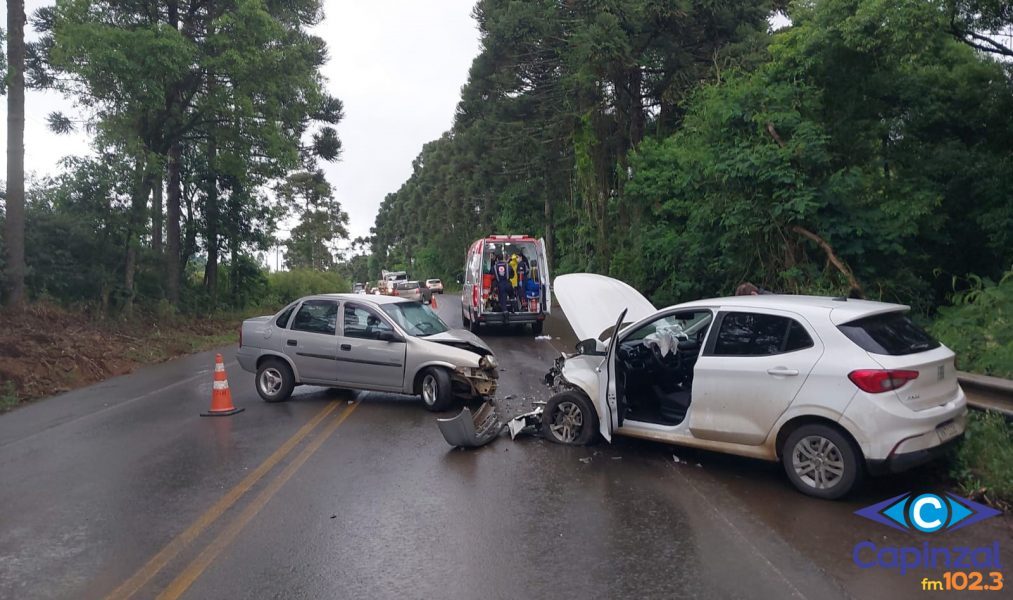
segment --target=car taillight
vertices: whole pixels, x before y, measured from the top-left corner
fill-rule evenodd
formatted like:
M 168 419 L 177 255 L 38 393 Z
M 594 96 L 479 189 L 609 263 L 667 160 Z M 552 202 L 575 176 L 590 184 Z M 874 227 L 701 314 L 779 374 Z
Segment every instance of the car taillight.
M 897 389 L 918 377 L 920 372 L 912 370 L 885 370 L 865 369 L 852 371 L 848 376 L 853 383 L 862 390 L 869 393 L 880 393 Z
M 472 286 L 472 307 L 479 307 L 479 299 L 480 291 L 479 286 Z

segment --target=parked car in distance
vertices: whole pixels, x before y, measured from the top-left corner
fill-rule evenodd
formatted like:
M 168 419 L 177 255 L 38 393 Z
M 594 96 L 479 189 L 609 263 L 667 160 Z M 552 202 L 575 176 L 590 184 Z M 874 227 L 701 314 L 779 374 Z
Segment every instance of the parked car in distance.
M 443 294 L 444 288 L 442 280 L 433 278 L 435 279 L 426 279 L 425 286 L 430 289 L 434 293 Z
M 418 281 L 404 281 L 395 283 L 393 294 L 398 297 L 413 300 L 418 302 L 422 302 L 424 298 L 423 291 Z
M 356 294 L 366 294 L 365 284 L 361 283 L 354 283 L 353 286 L 352 292 Z
M 582 445 L 599 433 L 607 440 L 623 435 L 780 462 L 790 480 L 803 493 L 827 499 L 840 498 L 856 486 L 865 474 L 895 473 L 933 459 L 965 431 L 966 398 L 957 381 L 953 353 L 906 317 L 908 306 L 852 299 L 782 295 L 759 295 L 697 300 L 659 310 L 628 284 L 599 275 L 573 274 L 557 277 L 554 288 L 561 308 L 581 341 L 577 353 L 559 358 L 545 379 L 556 389 L 543 411 L 543 430 L 553 442 Z
M 428 306 L 396 297 L 349 294 L 324 294 L 304 297 L 290 304 L 274 315 L 247 319 L 242 325 L 237 359 L 243 369 L 256 374 L 256 390 L 266 402 L 287 400 L 295 386 L 303 384 L 419 395 L 428 410 L 443 411 L 452 407 L 457 399 L 488 398 L 495 392 L 498 375 L 496 358 L 490 348 L 474 334 L 464 330 L 451 330 Z

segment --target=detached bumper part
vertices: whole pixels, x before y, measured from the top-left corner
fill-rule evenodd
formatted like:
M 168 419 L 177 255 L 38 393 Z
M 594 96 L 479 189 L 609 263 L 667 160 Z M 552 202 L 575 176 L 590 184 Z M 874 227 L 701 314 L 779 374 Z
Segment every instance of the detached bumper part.
M 492 401 L 487 401 L 473 414 L 466 406 L 457 416 L 446 419 L 437 419 L 438 425 L 446 441 L 453 447 L 472 448 L 481 447 L 495 439 L 504 428 L 510 431 L 511 439 L 514 439 L 523 432 L 534 433 L 540 426 L 543 409 L 540 407 L 531 412 L 519 415 L 503 424 Z
M 438 425 L 445 439 L 451 446 L 472 448 L 482 446 L 490 442 L 498 436 L 503 427 L 494 406 L 491 402 L 485 402 L 474 415 L 466 406 L 457 416 L 446 419 L 437 419 Z

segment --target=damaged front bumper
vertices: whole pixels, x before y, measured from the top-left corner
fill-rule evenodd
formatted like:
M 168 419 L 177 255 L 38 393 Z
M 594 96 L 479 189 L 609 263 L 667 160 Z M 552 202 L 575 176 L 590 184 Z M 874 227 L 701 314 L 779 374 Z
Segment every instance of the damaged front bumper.
M 451 377 L 453 391 L 457 396 L 467 398 L 489 398 L 493 396 L 497 386 L 498 372 L 495 367 L 487 368 L 481 368 L 459 367 L 452 372 Z

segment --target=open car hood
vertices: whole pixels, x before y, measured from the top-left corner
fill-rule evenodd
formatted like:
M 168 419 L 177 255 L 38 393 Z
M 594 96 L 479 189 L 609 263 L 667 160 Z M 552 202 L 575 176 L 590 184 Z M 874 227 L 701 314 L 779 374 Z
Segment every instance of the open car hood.
M 454 329 L 444 332 L 427 336 L 420 338 L 426 341 L 444 344 L 467 350 L 483 356 L 493 354 L 491 349 L 481 338 L 467 330 L 459 329 Z
M 601 275 L 579 273 L 559 276 L 555 279 L 554 288 L 558 302 L 579 340 L 596 339 L 605 331 L 614 327 L 617 318 L 623 310 L 627 309 L 626 322 L 635 322 L 658 311 L 642 294 L 624 282 Z

